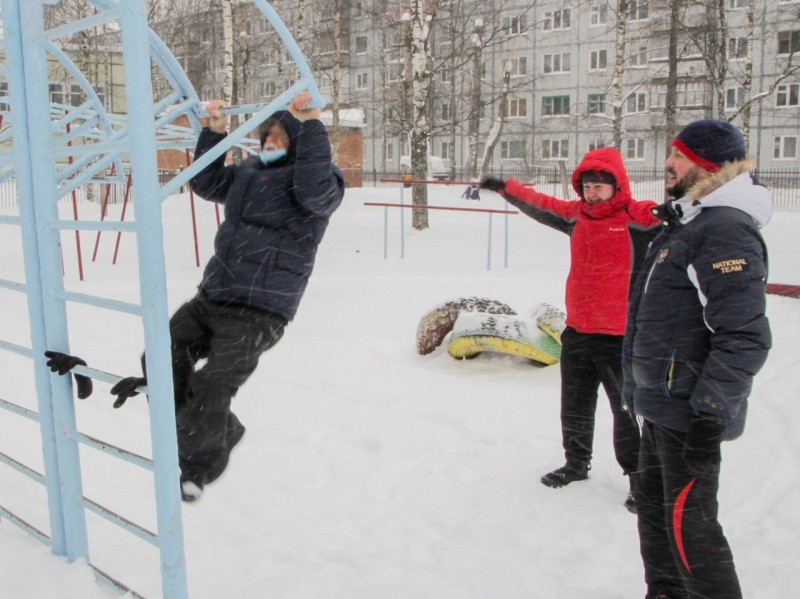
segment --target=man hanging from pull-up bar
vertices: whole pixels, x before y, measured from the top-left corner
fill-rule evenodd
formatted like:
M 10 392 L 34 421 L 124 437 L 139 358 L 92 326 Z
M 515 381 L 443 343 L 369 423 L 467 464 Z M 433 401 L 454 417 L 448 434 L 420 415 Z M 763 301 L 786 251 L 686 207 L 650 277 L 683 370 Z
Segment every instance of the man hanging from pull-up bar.
M 314 265 L 316 252 L 333 212 L 342 202 L 345 178 L 332 162 L 330 144 L 318 108 L 308 108 L 312 96 L 303 91 L 294 98 L 287 111 L 278 111 L 266 120 L 259 129 L 261 153 L 234 165 L 226 165 L 223 153 L 189 182 L 193 191 L 205 199 L 225 205 L 225 220 L 216 234 L 214 255 L 208 262 L 196 296 L 181 306 L 169 320 L 182 498 L 186 501 L 198 500 L 205 485 L 217 479 L 226 468 L 232 448 L 242 439 L 245 428 L 230 410 L 232 398 L 256 368 L 261 354 L 279 342 L 286 325 L 294 317 Z M 215 101 L 208 104 L 208 126 L 202 130 L 196 146 L 195 161 L 226 137 L 228 118 L 221 111 L 224 102 Z M 113 407 L 119 407 L 146 382 L 146 376 L 121 379 L 110 391 L 117 397 Z M 63 354 L 48 353 L 50 369 L 64 375 Z M 205 358 L 205 364 L 196 371 L 195 364 Z

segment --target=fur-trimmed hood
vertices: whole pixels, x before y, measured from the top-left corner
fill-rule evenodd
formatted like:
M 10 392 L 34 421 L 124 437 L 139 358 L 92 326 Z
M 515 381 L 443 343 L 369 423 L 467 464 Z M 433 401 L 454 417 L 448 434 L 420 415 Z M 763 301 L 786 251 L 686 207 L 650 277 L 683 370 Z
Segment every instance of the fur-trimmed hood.
M 758 182 L 750 172 L 754 162 L 750 157 L 743 160 L 725 163 L 719 170 L 695 183 L 681 199 L 674 201 L 674 205 L 680 216 L 680 223 L 687 224 L 704 209 L 721 206 L 726 206 L 736 208 L 750 215 L 761 229 L 771 220 L 773 199 L 767 188 Z

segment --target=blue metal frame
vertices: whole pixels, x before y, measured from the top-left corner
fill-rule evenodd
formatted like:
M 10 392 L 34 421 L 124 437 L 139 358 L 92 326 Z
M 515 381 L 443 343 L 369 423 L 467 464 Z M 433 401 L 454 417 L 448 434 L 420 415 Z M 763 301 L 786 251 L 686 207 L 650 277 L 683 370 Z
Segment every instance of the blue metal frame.
M 157 149 L 193 147 L 205 109 L 173 54 L 147 25 L 143 0 L 88 0 L 98 11 L 91 16 L 47 30 L 44 25 L 44 6 L 54 0 L 1 0 L 5 62 L 0 62 L 0 78 L 7 80 L 10 110 L 2 112 L 4 130 L 0 132 L 0 180 L 16 178 L 20 217 L 0 216 L 0 224 L 21 227 L 26 282 L 0 279 L 0 287 L 27 294 L 31 347 L 0 340 L 0 351 L 9 351 L 33 360 L 37 411 L 0 399 L 0 409 L 39 423 L 42 440 L 44 474 L 0 452 L 0 462 L 46 486 L 50 520 L 49 535 L 0 505 L 0 515 L 51 546 L 55 554 L 88 561 L 99 580 L 120 591 L 139 595 L 90 563 L 85 514 L 87 510 L 158 547 L 161 559 L 162 595 L 169 599 L 188 598 L 179 488 L 161 213 L 161 203 L 215 158 L 236 144 L 251 152 L 258 142 L 246 136 L 277 109 L 285 108 L 297 91 L 310 90 L 313 106 L 322 107 L 324 103 L 305 59 L 284 23 L 265 0 L 250 0 L 273 26 L 298 68 L 299 80 L 270 104 L 232 107 L 225 112 L 252 115 L 223 142 L 162 186 L 157 179 Z M 142 317 L 149 386 L 140 390 L 148 394 L 153 457 L 149 459 L 78 432 L 71 377 L 51 374 L 42 355 L 45 349 L 69 353 L 68 301 Z M 136 234 L 139 263 L 140 305 L 65 290 L 62 271 L 60 237 L 67 230 L 117 230 Z M 79 444 L 100 451 L 154 472 L 158 531 L 150 531 L 83 496 Z M 110 22 L 117 23 L 121 32 L 128 115 L 108 114 L 84 74 L 58 46 L 59 38 Z M 89 181 L 124 182 L 123 158 L 127 155 L 136 188 L 135 222 L 69 221 L 58 218 L 58 201 Z M 87 101 L 79 108 L 49 103 L 48 59 L 58 61 L 86 95 Z M 152 92 L 151 59 L 174 88 L 172 92 L 156 103 Z M 73 371 L 113 385 L 122 377 L 86 366 L 77 366 Z M 181 116 L 188 118 L 189 128 L 172 124 Z

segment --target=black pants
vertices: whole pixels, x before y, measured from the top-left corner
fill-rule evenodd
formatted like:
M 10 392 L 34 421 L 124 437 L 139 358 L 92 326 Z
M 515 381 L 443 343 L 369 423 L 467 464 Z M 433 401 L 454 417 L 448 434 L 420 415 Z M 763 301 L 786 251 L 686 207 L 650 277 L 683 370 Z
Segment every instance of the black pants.
M 183 480 L 191 480 L 201 487 L 219 477 L 227 466 L 231 450 L 241 437 L 245 429 L 230 409 L 232 399 L 257 366 L 261 354 L 276 344 L 283 334 L 286 321 L 281 317 L 271 313 L 247 307 L 215 304 L 200 294 L 179 308 L 170 320 L 171 348 L 179 460 Z M 207 361 L 196 371 L 195 366 L 201 358 Z
M 717 495 L 720 469 L 719 452 L 701 465 L 687 465 L 682 456 L 685 434 L 661 427 L 645 421 L 642 432 L 639 467 L 637 475 L 636 498 L 640 544 L 649 596 L 661 591 L 669 596 L 691 599 L 741 599 L 741 592 L 730 548 L 719 523 Z
M 561 419 L 563 448 L 568 462 L 582 462 L 587 464 L 591 463 L 598 391 L 601 383 L 609 399 L 614 422 L 613 439 L 615 456 L 624 473 L 629 474 L 635 472 L 638 463 L 639 433 L 636 424 L 622 408 L 621 393 L 622 376 L 621 369 L 622 336 L 595 334 L 581 334 L 568 326 L 561 334 L 562 350 L 560 363 L 561 375 Z

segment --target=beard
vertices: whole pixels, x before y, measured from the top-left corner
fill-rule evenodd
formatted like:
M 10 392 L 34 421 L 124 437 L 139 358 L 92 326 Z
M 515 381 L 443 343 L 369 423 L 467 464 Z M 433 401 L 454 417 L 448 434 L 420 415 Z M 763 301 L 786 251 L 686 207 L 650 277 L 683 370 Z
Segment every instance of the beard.
M 695 166 L 685 174 L 682 178 L 678 179 L 676 177 L 676 181 L 671 187 L 667 184 L 666 190 L 670 197 L 676 200 L 682 198 L 687 192 L 701 177 L 701 167 Z M 666 167 L 666 173 L 673 176 L 678 176 L 673 167 Z

